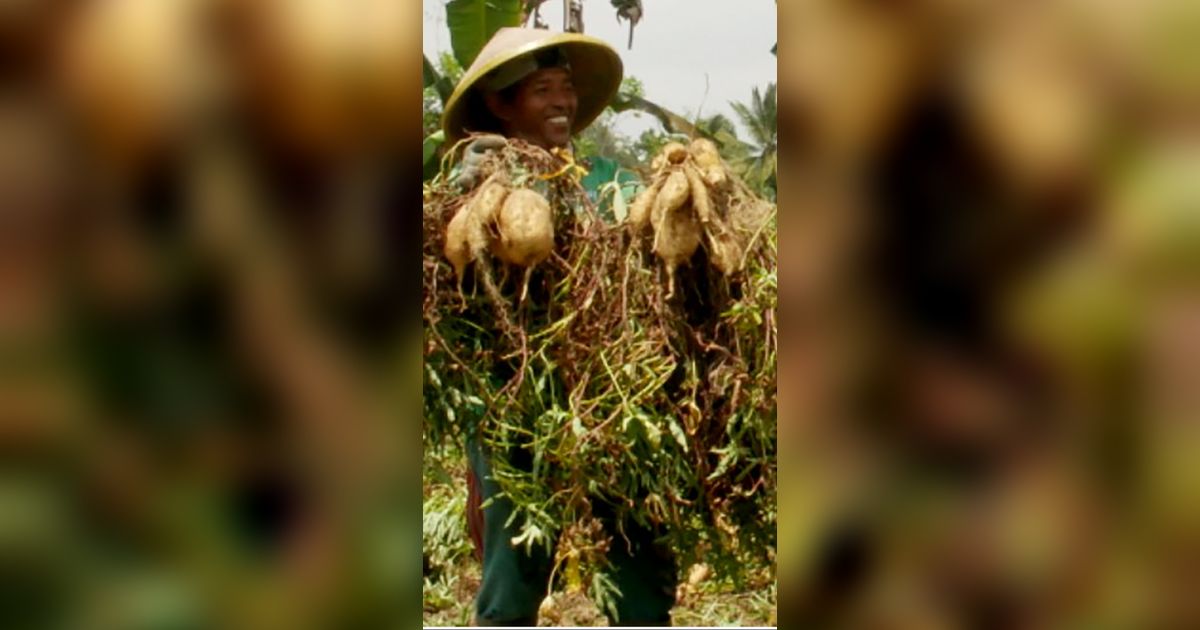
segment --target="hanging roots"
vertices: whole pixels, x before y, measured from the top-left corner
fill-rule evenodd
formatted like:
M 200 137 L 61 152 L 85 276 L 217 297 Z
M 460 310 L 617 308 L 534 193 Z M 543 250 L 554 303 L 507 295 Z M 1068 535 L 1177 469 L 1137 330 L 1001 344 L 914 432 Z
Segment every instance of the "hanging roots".
M 570 160 L 513 139 L 484 162 L 481 185 L 465 192 L 441 175 L 426 187 L 424 217 L 425 439 L 430 446 L 476 431 L 491 452 L 511 455 L 492 459 L 496 482 L 515 505 L 522 543 L 547 543 L 566 531 L 557 556 L 565 562 L 595 561 L 610 544 L 624 544 L 619 528 L 635 524 L 663 526 L 684 566 L 700 559 L 732 578 L 773 562 L 775 534 L 775 424 L 776 274 L 774 205 L 757 199 L 727 171 L 710 142 L 670 146 L 659 156 L 647 187 L 633 202 L 624 226 L 605 223 L 582 187 Z M 616 518 L 616 533 L 594 526 L 599 507 Z M 658 278 L 658 259 L 667 264 L 669 281 Z

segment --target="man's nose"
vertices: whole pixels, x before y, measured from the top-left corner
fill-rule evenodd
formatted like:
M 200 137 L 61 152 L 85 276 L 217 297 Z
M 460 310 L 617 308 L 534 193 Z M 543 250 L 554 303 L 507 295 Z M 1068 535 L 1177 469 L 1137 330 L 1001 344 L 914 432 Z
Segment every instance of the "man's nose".
M 550 102 L 552 106 L 565 110 L 569 110 L 571 102 L 571 95 L 566 90 L 554 90 L 552 93 Z

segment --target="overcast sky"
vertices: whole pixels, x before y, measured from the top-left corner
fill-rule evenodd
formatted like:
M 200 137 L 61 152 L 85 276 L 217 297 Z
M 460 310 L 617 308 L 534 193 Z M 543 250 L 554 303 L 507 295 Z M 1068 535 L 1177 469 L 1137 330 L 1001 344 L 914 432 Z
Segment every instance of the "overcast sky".
M 584 30 L 586 34 L 606 40 L 619 52 L 624 63 L 625 75 L 639 78 L 644 84 L 646 98 L 681 114 L 691 114 L 700 106 L 705 116 L 720 112 L 736 122 L 737 118 L 728 101 L 749 101 L 753 87 L 763 88 L 776 80 L 776 57 L 769 52 L 776 41 L 776 0 L 642 0 L 645 14 L 635 30 L 632 50 L 628 49 L 628 22 L 617 23 L 615 10 L 608 0 L 584 0 Z M 444 0 L 424 0 L 423 48 L 432 60 L 441 51 L 450 51 L 450 37 L 445 21 Z M 632 137 L 657 124 L 650 116 L 625 113 L 618 117 L 618 129 Z M 542 5 L 541 16 L 554 31 L 562 31 L 562 0 L 550 0 Z M 739 135 L 746 138 L 745 130 L 739 126 Z M 708 77 L 708 94 L 705 98 L 706 73 Z

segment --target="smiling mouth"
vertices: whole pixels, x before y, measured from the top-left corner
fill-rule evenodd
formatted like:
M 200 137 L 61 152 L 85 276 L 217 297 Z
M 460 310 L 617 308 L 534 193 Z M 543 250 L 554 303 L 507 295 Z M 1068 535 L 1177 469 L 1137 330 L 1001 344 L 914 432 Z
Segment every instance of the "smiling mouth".
M 554 125 L 568 125 L 569 121 L 567 116 L 556 116 L 547 119 L 547 122 Z

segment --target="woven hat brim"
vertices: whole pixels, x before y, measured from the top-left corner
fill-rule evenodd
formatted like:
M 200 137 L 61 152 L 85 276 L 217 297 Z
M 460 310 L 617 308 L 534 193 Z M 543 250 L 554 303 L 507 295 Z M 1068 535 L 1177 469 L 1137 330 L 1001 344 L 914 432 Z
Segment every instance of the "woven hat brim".
M 596 119 L 616 94 L 623 76 L 623 65 L 616 51 L 603 40 L 576 33 L 557 33 L 503 52 L 480 64 L 475 64 L 463 78 L 447 102 L 443 117 L 443 128 L 447 143 L 456 142 L 472 132 L 501 132 L 500 121 L 495 118 L 487 107 L 480 89 L 483 77 L 508 61 L 552 47 L 561 47 L 571 66 L 578 103 L 572 134 L 578 134 Z

